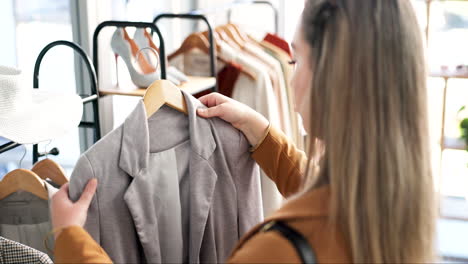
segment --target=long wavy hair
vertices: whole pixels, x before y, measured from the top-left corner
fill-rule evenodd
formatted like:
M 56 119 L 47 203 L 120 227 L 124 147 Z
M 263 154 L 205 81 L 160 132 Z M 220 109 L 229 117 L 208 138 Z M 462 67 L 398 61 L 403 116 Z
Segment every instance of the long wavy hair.
M 331 211 L 330 222 L 343 233 L 349 245 L 353 261 L 360 263 L 401 263 L 430 262 L 434 260 L 435 199 L 430 159 L 426 97 L 426 65 L 422 35 L 413 9 L 409 0 L 307 0 L 302 17 L 302 30 L 304 38 L 311 48 L 311 59 L 314 75 L 311 91 L 311 106 L 310 135 L 312 140 L 310 157 L 321 156 L 319 169 L 314 171 L 309 189 L 325 182 L 329 184 L 331 191 Z M 326 149 L 318 148 L 313 142 L 319 142 Z M 322 151 L 318 155 L 315 150 Z

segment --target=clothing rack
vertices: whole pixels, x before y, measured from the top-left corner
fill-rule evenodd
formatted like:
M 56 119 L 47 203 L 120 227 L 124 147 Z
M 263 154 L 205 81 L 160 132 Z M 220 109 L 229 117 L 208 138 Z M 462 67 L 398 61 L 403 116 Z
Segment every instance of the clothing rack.
M 48 51 L 57 46 L 66 46 L 71 48 L 78 53 L 83 60 L 90 76 L 91 84 L 91 95 L 81 95 L 83 104 L 92 103 L 93 109 L 93 122 L 80 121 L 79 127 L 86 128 L 90 128 L 94 129 L 94 141 L 97 142 L 101 137 L 99 114 L 98 98 L 99 99 L 97 78 L 96 76 L 96 72 L 92 64 L 90 59 L 80 46 L 72 42 L 63 40 L 59 40 L 48 44 L 48 45 L 41 50 L 35 63 L 33 77 L 33 89 L 39 89 L 39 77 L 40 67 L 44 57 Z M 0 153 L 8 151 L 22 145 L 14 142 L 8 142 L 0 147 Z M 36 163 L 40 157 L 47 155 L 49 153 L 39 153 L 37 143 L 33 147 L 33 163 Z
M 274 12 L 275 30 L 275 34 L 279 34 L 279 13 L 278 9 L 273 3 L 269 1 L 259 0 L 252 0 L 248 1 L 242 0 L 237 0 L 239 1 L 235 1 L 233 5 L 227 10 L 228 22 L 231 22 L 232 15 L 232 11 L 235 6 L 240 5 L 246 4 L 253 5 L 267 5 L 272 8 L 273 12 Z
M 93 61 L 97 76 L 99 76 L 99 71 L 98 50 L 99 52 L 98 45 L 98 37 L 102 29 L 106 27 L 126 27 L 145 28 L 149 28 L 158 35 L 160 48 L 159 46 L 160 53 L 159 56 L 160 60 L 161 72 L 161 79 L 166 79 L 166 61 L 164 40 L 160 31 L 157 26 L 153 23 L 143 22 L 119 21 L 109 20 L 111 21 L 105 21 L 99 24 L 96 28 L 93 35 Z
M 209 45 L 210 67 L 210 71 L 211 77 L 216 78 L 216 58 L 214 44 L 213 29 L 210 23 L 205 15 L 200 14 L 188 13 L 184 14 L 166 13 L 162 13 L 158 15 L 153 19 L 153 24 L 156 25 L 159 20 L 164 19 L 173 19 L 178 18 L 176 19 L 196 20 L 200 20 L 204 22 L 208 27 L 209 41 Z M 217 85 L 217 81 L 214 86 L 211 88 L 214 93 L 218 91 Z
M 152 34 L 156 32 L 158 36 L 160 45 L 159 50 L 160 51 L 159 55 L 161 71 L 161 79 L 167 79 L 166 58 L 165 42 L 159 29 L 154 23 L 122 21 L 105 21 L 98 25 L 93 34 L 93 61 L 97 74 L 99 69 L 98 52 L 99 52 L 98 45 L 98 36 L 102 29 L 106 27 L 126 27 L 147 28 L 151 28 Z M 179 86 L 179 88 L 187 91 L 193 94 L 210 89 L 216 85 L 216 79 L 212 77 L 202 77 L 190 76 L 189 81 Z M 146 92 L 146 88 L 133 87 L 116 87 L 110 86 L 108 87 L 103 87 L 99 90 L 100 96 L 112 95 L 135 96 L 143 97 Z
M 15 148 L 21 145 L 21 144 L 14 142 L 8 142 L 0 146 L 0 154 Z
M 94 129 L 94 142 L 97 142 L 101 137 L 98 100 L 99 99 L 97 78 L 96 76 L 96 72 L 93 66 L 89 57 L 83 49 L 78 45 L 72 42 L 63 40 L 59 40 L 51 43 L 46 46 L 40 53 L 36 61 L 34 69 L 33 80 L 33 87 L 38 90 L 39 86 L 39 77 L 40 67 L 43 59 L 47 52 L 51 49 L 56 46 L 66 46 L 71 48 L 78 53 L 83 60 L 89 74 L 91 83 L 91 95 L 80 95 L 82 99 L 84 105 L 91 103 L 93 108 L 93 122 L 80 121 L 79 127 L 86 128 L 90 128 Z M 36 143 L 33 147 L 33 163 L 36 163 L 40 157 L 45 155 L 40 155 L 38 152 L 38 146 Z
M 272 2 L 263 0 L 237 0 L 230 3 L 220 6 L 215 7 L 210 9 L 197 9 L 188 13 L 193 14 L 199 15 L 204 14 L 212 14 L 212 13 L 216 14 L 220 12 L 227 11 L 227 16 L 228 22 L 231 23 L 232 21 L 232 10 L 236 7 L 242 5 L 267 5 L 272 8 L 274 13 L 275 29 L 275 34 L 279 34 L 279 13 L 278 9 Z

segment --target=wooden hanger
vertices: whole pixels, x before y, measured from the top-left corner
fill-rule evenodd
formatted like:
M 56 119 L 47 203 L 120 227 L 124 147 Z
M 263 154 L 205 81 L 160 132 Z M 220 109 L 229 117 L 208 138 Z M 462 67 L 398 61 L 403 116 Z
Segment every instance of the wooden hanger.
M 179 49 L 173 53 L 168 56 L 168 59 L 171 60 L 176 57 L 192 50 L 193 49 L 197 48 L 208 54 L 209 52 L 209 44 L 208 40 L 201 34 L 199 33 L 196 33 L 189 35 L 184 41 Z
M 208 31 L 198 33 L 194 33 L 188 36 L 184 41 L 179 49 L 167 57 L 171 60 L 176 57 L 183 54 L 188 52 L 196 48 L 207 54 L 211 53 L 210 52 L 210 45 L 208 39 Z M 215 47 L 215 51 L 219 54 L 220 49 L 219 42 L 222 41 L 220 36 L 217 31 L 213 31 L 213 39 Z M 246 74 L 251 80 L 256 80 L 256 75 L 242 68 L 242 73 Z M 216 58 L 225 63 L 231 63 L 219 56 Z
M 236 31 L 228 25 L 225 25 L 217 27 L 221 30 L 233 41 L 242 49 L 243 49 L 245 45 L 245 41 L 243 41 L 237 32 L 238 31 Z
M 17 169 L 12 171 L 5 175 L 0 183 L 0 200 L 5 198 L 11 194 L 21 190 L 26 191 L 33 194 L 41 199 L 48 200 L 48 193 L 44 184 L 40 177 L 35 173 L 31 171 L 23 169 Z
M 171 82 L 167 80 L 157 80 L 148 87 L 144 96 L 143 99 L 148 119 L 164 105 L 167 105 L 174 109 L 179 111 L 185 114 L 188 114 L 187 106 L 183 95 L 180 89 Z
M 217 31 L 213 31 L 213 36 L 214 42 L 216 46 L 218 54 L 217 59 L 221 61 L 226 64 L 232 63 L 229 61 L 219 56 L 220 52 L 220 46 L 216 43 L 220 43 L 218 42 L 223 40 L 220 39 L 220 36 Z M 243 68 L 241 69 L 241 73 L 245 74 L 247 77 L 253 80 L 257 80 L 256 75 Z M 205 31 L 201 33 L 207 40 L 209 38 L 209 34 L 208 31 Z
M 64 169 L 58 164 L 54 161 L 50 159 L 43 159 L 35 164 L 31 170 L 44 180 L 48 178 L 54 182 L 56 184 L 60 186 L 68 182 L 68 178 L 66 177 Z
M 224 30 L 219 27 L 216 27 L 214 31 L 219 35 L 220 39 L 228 44 L 233 48 L 237 50 L 239 50 L 242 48 L 224 32 Z
M 237 33 L 242 40 L 246 43 L 255 44 L 253 45 L 260 46 L 257 42 L 252 41 L 246 33 L 242 30 L 241 29 L 238 25 L 231 23 L 230 23 L 225 26 L 227 26 L 237 32 Z

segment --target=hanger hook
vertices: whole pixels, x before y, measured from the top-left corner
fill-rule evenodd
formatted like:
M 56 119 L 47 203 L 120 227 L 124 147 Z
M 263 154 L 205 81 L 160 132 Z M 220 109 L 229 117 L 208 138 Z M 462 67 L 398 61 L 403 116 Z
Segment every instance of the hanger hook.
M 154 68 L 157 70 L 159 67 L 160 62 L 159 64 L 160 59 L 159 54 L 154 48 L 150 47 L 146 47 L 139 49 L 136 55 L 136 59 L 134 60 L 138 61 L 141 53 L 142 53 L 143 50 L 148 49 L 152 51 L 156 57 L 156 64 Z
M 22 168 L 22 163 L 27 153 L 27 149 L 25 145 L 22 145 L 24 150 L 23 154 L 19 162 L 19 168 Z

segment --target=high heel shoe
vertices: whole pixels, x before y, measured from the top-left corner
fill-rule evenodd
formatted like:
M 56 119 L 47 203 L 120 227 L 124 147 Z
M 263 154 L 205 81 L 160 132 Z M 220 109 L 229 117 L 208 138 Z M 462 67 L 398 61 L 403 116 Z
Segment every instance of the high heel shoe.
M 153 83 L 156 80 L 160 79 L 160 75 L 152 65 L 148 62 L 144 56 L 138 56 L 138 62 L 135 58 L 139 52 L 139 48 L 137 44 L 128 36 L 128 34 L 124 28 L 117 28 L 112 36 L 111 41 L 111 47 L 115 55 L 117 65 L 118 55 L 123 59 L 128 69 L 131 78 L 133 83 L 139 87 L 147 87 Z
M 149 47 L 154 51 L 160 53 L 158 48 L 153 41 L 151 36 L 146 29 L 141 28 L 137 28 L 134 35 L 133 39 L 139 47 Z M 180 71 L 176 68 L 172 66 L 167 68 L 167 78 L 178 86 L 182 82 L 188 82 L 188 77 L 184 73 Z M 153 61 L 158 58 L 151 53 L 145 53 L 145 57 L 152 65 L 156 65 L 158 62 Z
M 137 45 L 141 48 L 143 48 L 147 47 L 151 48 L 153 52 L 148 53 L 144 53 L 144 55 L 147 60 L 147 61 L 151 63 L 151 65 L 156 65 L 156 62 L 154 61 L 156 58 L 153 53 L 156 52 L 159 54 L 159 49 L 154 43 L 150 34 L 143 28 L 137 28 L 133 37 L 133 39 Z

